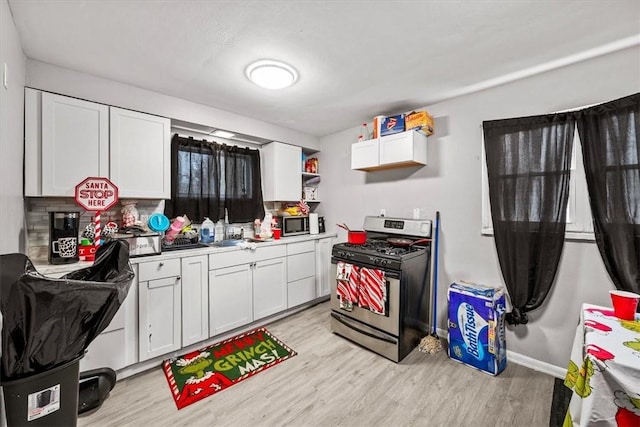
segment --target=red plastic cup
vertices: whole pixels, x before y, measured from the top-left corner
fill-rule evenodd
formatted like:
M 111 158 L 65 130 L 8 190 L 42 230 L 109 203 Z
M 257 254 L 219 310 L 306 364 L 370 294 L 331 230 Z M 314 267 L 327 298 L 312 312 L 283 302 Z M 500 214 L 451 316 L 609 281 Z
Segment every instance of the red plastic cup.
M 273 231 L 273 237 L 276 241 L 277 240 L 281 238 L 281 229 L 277 228 L 275 228 L 271 231 Z
M 628 291 L 612 290 L 611 289 L 610 294 L 614 310 L 614 313 L 616 317 L 622 320 L 634 320 L 640 295 Z

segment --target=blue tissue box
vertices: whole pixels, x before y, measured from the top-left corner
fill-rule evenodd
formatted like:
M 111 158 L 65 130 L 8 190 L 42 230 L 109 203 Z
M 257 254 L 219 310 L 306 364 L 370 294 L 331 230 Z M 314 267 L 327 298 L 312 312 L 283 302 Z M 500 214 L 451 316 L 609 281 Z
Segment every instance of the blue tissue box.
M 448 292 L 448 327 L 449 355 L 451 359 L 493 375 L 498 375 L 507 365 L 504 317 L 506 311 L 504 294 L 502 290 L 479 284 L 454 282 L 450 286 Z
M 405 117 L 404 113 L 399 115 L 385 117 L 382 122 L 380 131 L 380 135 L 383 136 L 403 132 L 405 131 Z

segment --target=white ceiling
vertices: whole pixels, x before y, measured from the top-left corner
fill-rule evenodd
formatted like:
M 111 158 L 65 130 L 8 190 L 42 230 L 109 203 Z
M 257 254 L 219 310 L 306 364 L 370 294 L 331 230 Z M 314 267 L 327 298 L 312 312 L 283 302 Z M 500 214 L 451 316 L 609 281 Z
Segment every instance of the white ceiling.
M 379 114 L 396 114 L 538 70 L 592 54 L 602 47 L 638 44 L 640 31 L 640 0 L 611 1 L 494 1 L 329 1 L 164 1 L 8 0 L 26 57 L 223 109 L 319 137 L 352 127 Z M 251 84 L 244 75 L 244 68 L 252 61 L 266 58 L 287 61 L 300 72 L 299 82 L 286 90 L 272 91 Z

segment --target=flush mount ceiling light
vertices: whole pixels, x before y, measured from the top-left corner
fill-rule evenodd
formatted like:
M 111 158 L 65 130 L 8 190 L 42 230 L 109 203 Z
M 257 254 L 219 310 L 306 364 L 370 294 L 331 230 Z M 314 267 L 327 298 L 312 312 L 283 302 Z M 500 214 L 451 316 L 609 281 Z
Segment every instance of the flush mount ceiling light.
M 236 135 L 235 134 L 227 131 L 221 130 L 216 130 L 212 132 L 211 131 L 210 135 L 218 137 L 223 138 L 229 139 Z
M 259 60 L 249 65 L 245 71 L 247 77 L 256 84 L 264 88 L 271 89 L 282 89 L 291 85 L 297 81 L 298 77 L 297 71 L 292 67 L 287 64 L 278 61 L 270 60 Z

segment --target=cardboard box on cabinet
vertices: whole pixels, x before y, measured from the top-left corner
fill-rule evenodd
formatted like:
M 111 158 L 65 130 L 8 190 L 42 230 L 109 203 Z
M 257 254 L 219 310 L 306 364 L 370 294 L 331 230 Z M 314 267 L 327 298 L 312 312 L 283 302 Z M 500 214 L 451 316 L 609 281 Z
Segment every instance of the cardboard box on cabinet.
M 404 113 L 399 115 L 389 116 L 384 118 L 381 123 L 380 136 L 384 136 L 399 133 L 405 131 L 405 117 Z
M 460 282 L 455 282 L 450 285 L 448 292 L 448 320 L 449 357 L 454 360 L 493 375 L 498 375 L 507 365 L 505 333 L 505 296 L 502 290 L 479 284 Z
M 432 135 L 434 130 L 434 126 L 433 117 L 426 111 L 414 111 L 406 115 L 405 120 L 405 126 L 406 130 L 410 130 L 415 129 L 422 131 L 426 136 Z

